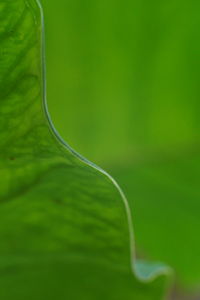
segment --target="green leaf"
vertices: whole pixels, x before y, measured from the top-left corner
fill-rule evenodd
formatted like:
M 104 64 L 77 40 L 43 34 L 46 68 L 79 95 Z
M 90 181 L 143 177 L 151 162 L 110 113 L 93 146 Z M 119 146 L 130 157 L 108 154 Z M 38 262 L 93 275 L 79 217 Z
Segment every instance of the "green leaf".
M 194 1 L 147 1 L 128 0 L 122 1 L 111 0 L 103 1 L 70 1 L 58 0 L 57 11 L 53 0 L 42 0 L 46 9 L 48 86 L 50 110 L 54 121 L 60 132 L 74 147 L 86 156 L 109 170 L 123 186 L 133 212 L 137 246 L 139 254 L 145 257 L 158 258 L 172 266 L 176 270 L 178 284 L 191 287 L 195 285 L 199 286 L 200 278 L 200 264 L 199 255 L 200 247 L 199 230 L 200 226 L 199 199 L 199 171 L 200 167 L 199 144 L 199 107 L 199 76 L 200 64 L 199 55 L 200 43 L 199 34 L 200 20 L 199 16 L 200 2 Z M 63 75 L 61 79 L 55 80 L 55 72 Z M 58 92 L 59 99 L 55 107 L 54 100 Z M 66 34 L 57 35 L 60 30 Z M 58 47 L 53 46 L 58 41 Z M 53 14 L 56 21 L 52 21 Z
M 135 299 L 139 300 L 150 299 L 154 300 L 162 298 L 166 285 L 166 277 L 171 270 L 161 264 L 148 264 L 134 259 L 134 244 L 130 211 L 126 200 L 121 190 L 112 178 L 101 169 L 90 163 L 72 150 L 58 135 L 51 122 L 45 101 L 45 88 L 43 30 L 41 8 L 37 0 L 0 0 L 0 43 L 1 47 L 0 60 L 0 145 L 1 152 L 0 170 L 0 298 L 6 300 L 17 299 L 21 300 L 30 299 L 34 300 L 77 299 L 95 299 L 122 300 Z

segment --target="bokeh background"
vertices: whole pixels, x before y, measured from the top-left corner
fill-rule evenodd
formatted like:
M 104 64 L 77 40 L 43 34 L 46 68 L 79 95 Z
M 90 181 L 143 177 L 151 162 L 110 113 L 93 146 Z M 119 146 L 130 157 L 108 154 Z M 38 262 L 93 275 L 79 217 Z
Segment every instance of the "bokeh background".
M 195 0 L 188 1 L 130 0 L 41 0 L 44 7 L 46 35 L 47 77 L 47 93 L 49 110 L 55 126 L 63 138 L 77 151 L 87 158 L 105 169 L 116 178 L 127 196 L 133 215 L 138 256 L 163 261 L 174 268 L 178 289 L 190 294 L 198 293 L 200 284 L 200 130 L 199 114 L 200 110 L 200 2 Z

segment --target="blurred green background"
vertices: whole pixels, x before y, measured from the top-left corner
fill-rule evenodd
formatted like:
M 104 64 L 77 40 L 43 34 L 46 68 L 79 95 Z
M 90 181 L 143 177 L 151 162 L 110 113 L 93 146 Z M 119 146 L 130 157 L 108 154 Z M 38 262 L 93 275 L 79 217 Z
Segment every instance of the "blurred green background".
M 47 93 L 49 110 L 55 126 L 63 138 L 76 150 L 84 156 L 104 168 L 115 177 L 124 190 L 130 204 L 134 220 L 138 256 L 166 262 L 175 269 L 177 282 L 181 289 L 198 289 L 200 285 L 200 160 L 199 152 L 200 130 L 199 114 L 200 110 L 200 34 L 200 2 L 195 0 L 188 1 L 106 0 L 72 0 L 41 0 L 44 7 L 46 32 L 47 82 Z

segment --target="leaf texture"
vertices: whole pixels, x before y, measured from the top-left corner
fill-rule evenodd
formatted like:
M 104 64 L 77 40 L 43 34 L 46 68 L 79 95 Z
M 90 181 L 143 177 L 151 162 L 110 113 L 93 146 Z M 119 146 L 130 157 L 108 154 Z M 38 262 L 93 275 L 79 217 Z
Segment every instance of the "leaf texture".
M 58 135 L 51 122 L 48 112 L 45 97 L 45 71 L 43 25 L 42 11 L 39 3 L 35 0 L 0 0 L 0 9 L 0 151 L 0 265 L 0 298 L 5 300 L 18 299 L 46 300 L 55 299 L 94 299 L 123 300 L 134 299 L 141 300 L 146 299 L 151 300 L 162 299 L 166 283 L 166 277 L 170 271 L 167 267 L 160 265 L 150 265 L 134 261 L 134 244 L 131 217 L 127 202 L 122 192 L 113 179 L 101 169 L 87 161 L 70 148 Z

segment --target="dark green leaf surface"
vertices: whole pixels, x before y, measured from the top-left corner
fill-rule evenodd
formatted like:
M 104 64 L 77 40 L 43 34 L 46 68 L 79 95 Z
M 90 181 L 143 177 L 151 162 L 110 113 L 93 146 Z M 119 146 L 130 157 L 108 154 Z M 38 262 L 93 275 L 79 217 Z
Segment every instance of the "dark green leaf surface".
M 44 60 L 42 48 L 42 33 L 41 10 L 37 0 L 0 0 L 0 154 L 0 281 L 0 299 L 7 300 L 16 299 L 23 300 L 28 299 L 32 300 L 69 299 L 98 300 L 102 299 L 113 300 L 127 300 L 131 299 L 140 300 L 161 300 L 166 284 L 166 276 L 170 270 L 160 264 L 149 264 L 133 261 L 134 253 L 131 218 L 126 200 L 117 185 L 105 172 L 90 164 L 68 148 L 58 136 L 50 121 L 44 100 Z

